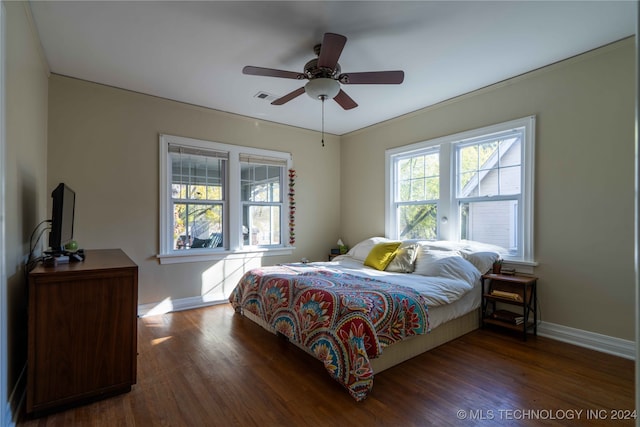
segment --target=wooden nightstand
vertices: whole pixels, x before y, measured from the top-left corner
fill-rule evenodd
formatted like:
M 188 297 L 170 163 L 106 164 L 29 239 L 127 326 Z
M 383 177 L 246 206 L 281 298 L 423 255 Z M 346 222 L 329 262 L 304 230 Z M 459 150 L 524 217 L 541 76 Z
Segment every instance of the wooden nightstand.
M 527 339 L 527 330 L 532 329 L 533 335 L 537 335 L 537 277 L 495 274 L 483 274 L 482 279 L 482 316 L 481 320 L 483 328 L 486 324 L 495 325 L 523 333 L 523 341 Z M 515 311 L 496 308 L 497 303 L 520 307 Z
M 340 256 L 340 254 L 337 254 L 332 253 L 328 254 L 328 261 L 332 261 L 335 257 Z

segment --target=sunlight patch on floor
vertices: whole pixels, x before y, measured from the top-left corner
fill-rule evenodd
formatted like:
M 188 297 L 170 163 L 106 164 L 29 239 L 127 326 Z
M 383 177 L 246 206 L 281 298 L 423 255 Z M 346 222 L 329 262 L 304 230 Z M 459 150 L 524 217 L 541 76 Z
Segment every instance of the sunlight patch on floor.
M 159 303 L 151 309 L 145 314 L 141 317 L 147 317 L 152 316 L 169 313 L 174 309 L 172 301 L 170 296 Z
M 172 336 L 168 336 L 164 337 L 158 338 L 151 340 L 151 342 L 152 346 L 153 346 L 164 343 L 165 342 L 173 338 Z

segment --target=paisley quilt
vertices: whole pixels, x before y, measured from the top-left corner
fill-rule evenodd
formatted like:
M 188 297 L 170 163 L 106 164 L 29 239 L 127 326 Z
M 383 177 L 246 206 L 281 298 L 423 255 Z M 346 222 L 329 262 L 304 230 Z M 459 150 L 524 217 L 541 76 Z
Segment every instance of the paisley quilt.
M 371 278 L 358 276 L 329 268 L 298 265 L 257 268 L 246 273 L 230 296 L 230 301 L 237 312 L 248 311 L 262 319 L 275 330 L 300 345 L 322 362 L 329 373 L 335 380 L 344 385 L 354 399 L 361 402 L 373 387 L 373 372 L 369 360 L 380 355 L 384 347 L 410 336 L 427 333 L 429 329 L 427 305 L 422 295 L 411 288 Z

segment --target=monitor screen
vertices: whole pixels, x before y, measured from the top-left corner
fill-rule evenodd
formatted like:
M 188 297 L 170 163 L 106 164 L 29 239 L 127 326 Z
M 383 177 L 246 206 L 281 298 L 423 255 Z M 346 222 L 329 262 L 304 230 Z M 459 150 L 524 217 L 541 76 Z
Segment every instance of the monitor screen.
M 64 252 L 64 245 L 73 239 L 74 218 L 75 204 L 75 192 L 64 183 L 60 183 L 53 191 L 51 195 L 53 200 L 52 205 L 51 229 L 49 237 L 49 245 L 52 251 L 57 252 Z

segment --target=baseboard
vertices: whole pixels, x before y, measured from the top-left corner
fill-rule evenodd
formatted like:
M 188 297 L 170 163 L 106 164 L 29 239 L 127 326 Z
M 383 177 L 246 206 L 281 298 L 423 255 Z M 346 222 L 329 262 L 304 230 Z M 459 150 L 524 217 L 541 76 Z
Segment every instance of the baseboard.
M 25 364 L 13 389 L 7 400 L 5 408 L 3 408 L 4 413 L 5 427 L 12 427 L 16 425 L 18 421 L 18 416 L 21 412 L 22 404 L 23 406 L 26 390 L 26 373 L 27 365 Z
M 628 359 L 635 360 L 636 356 L 636 345 L 634 341 L 626 340 L 596 333 L 547 322 L 540 322 L 537 329 L 538 335 L 602 352 L 610 354 Z
M 5 407 L 1 410 L 3 410 L 3 419 L 2 417 L 3 423 L 4 423 L 2 427 L 12 427 L 16 425 L 12 419 L 12 415 L 11 406 L 9 402 L 7 402 L 9 401 L 5 402 Z
M 174 299 L 166 299 L 160 302 L 154 303 L 150 303 L 138 305 L 138 316 L 141 317 L 163 314 L 176 311 L 180 311 L 204 307 L 228 302 L 228 300 L 207 300 L 202 297 L 188 297 L 190 298 Z

